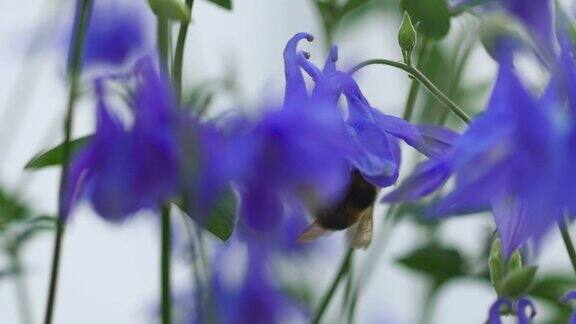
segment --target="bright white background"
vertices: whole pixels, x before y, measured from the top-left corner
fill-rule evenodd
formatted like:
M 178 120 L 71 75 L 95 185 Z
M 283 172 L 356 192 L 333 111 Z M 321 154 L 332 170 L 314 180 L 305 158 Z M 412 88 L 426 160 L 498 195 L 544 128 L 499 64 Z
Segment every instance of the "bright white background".
M 141 215 L 123 226 L 115 226 L 103 222 L 87 208 L 81 208 L 67 228 L 55 322 L 59 324 L 142 323 L 150 322 L 158 289 L 157 259 L 159 250 L 156 224 L 152 215 Z M 47 46 L 25 50 L 30 34 L 47 15 L 45 3 L 52 0 L 8 1 L 2 0 L 0 6 L 0 114 L 15 106 L 23 123 L 14 131 L 15 118 L 0 120 L 0 183 L 13 189 L 24 187 L 23 197 L 39 210 L 54 213 L 58 171 L 51 169 L 31 174 L 23 171 L 24 163 L 40 149 L 59 142 L 61 137 L 57 122 L 64 110 L 66 88 L 63 79 L 63 54 Z M 197 0 L 189 33 L 185 63 L 187 84 L 198 84 L 205 80 L 221 76 L 229 65 L 236 65 L 245 108 L 252 109 L 264 100 L 281 93 L 283 85 L 282 49 L 287 39 L 297 32 L 308 31 L 317 36 L 317 42 L 304 46 L 312 52 L 313 60 L 321 61 L 323 48 L 320 28 L 309 0 L 236 0 L 234 11 L 229 13 L 201 0 Z M 395 265 L 392 261 L 422 239 L 413 226 L 400 225 L 389 238 L 389 245 L 361 300 L 359 310 L 361 323 L 415 323 L 427 282 L 419 276 Z M 367 58 L 399 58 L 395 37 L 398 21 L 393 17 L 374 12 L 335 38 L 341 50 L 341 63 L 348 66 Z M 482 323 L 494 296 L 489 286 L 471 281 L 455 281 L 442 291 L 431 323 Z M 390 114 L 401 114 L 409 80 L 405 74 L 386 68 L 371 68 L 359 75 L 359 81 L 370 101 Z M 52 244 L 52 235 L 44 235 L 31 243 L 25 251 L 25 261 L 34 319 L 39 323 L 43 312 Z M 491 223 L 488 217 L 470 217 L 446 222 L 442 232 L 446 242 L 456 242 L 471 254 L 478 255 L 482 239 L 482 232 Z M 325 287 L 335 270 L 342 248 L 340 240 L 330 240 L 335 244 L 333 252 L 309 266 L 319 287 Z M 542 269 L 569 269 L 568 259 L 556 233 L 552 233 L 540 261 Z M 18 323 L 13 283 L 9 281 L 0 281 L 0 324 Z M 490 78 L 496 69 L 480 47 L 474 54 L 466 78 Z M 85 103 L 80 106 L 75 126 L 77 134 L 88 133 L 92 126 L 92 106 Z M 185 288 L 184 269 L 177 267 L 175 285 L 181 289 Z M 26 86 L 14 96 L 15 86 L 23 74 Z M 220 109 L 230 108 L 231 100 L 218 100 L 215 105 Z M 377 231 L 383 209 L 377 211 Z M 6 262 L 0 257 L 0 266 Z M 44 27 L 46 32 L 54 27 Z

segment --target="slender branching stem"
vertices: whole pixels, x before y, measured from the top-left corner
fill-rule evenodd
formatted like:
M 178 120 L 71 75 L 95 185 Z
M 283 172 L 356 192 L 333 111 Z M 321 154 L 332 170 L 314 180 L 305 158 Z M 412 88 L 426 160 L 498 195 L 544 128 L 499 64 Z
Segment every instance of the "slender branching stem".
M 348 273 L 354 250 L 353 248 L 349 248 L 342 262 L 336 275 L 332 281 L 329 287 L 322 298 L 311 323 L 315 324 L 319 324 L 321 320 L 340 283 L 346 274 Z
M 373 59 L 362 62 L 350 70 L 349 74 L 353 74 L 364 67 L 371 65 L 386 65 L 400 69 L 408 73 L 417 80 L 436 98 L 467 124 L 471 122 L 471 118 L 467 115 L 465 111 L 456 104 L 433 84 L 425 75 L 416 68 L 400 62 L 384 59 Z
M 62 152 L 63 161 L 59 184 L 58 217 L 51 266 L 51 270 L 44 324 L 52 324 L 58 281 L 62 246 L 65 228 L 65 201 L 66 189 L 70 164 L 71 144 L 72 129 L 74 117 L 75 107 L 78 95 L 79 79 L 83 61 L 83 53 L 85 37 L 93 4 L 93 0 L 81 0 L 79 11 L 79 16 L 74 31 L 71 47 L 69 66 L 69 82 L 70 84 L 66 112 L 64 119 L 64 131 L 63 154 Z

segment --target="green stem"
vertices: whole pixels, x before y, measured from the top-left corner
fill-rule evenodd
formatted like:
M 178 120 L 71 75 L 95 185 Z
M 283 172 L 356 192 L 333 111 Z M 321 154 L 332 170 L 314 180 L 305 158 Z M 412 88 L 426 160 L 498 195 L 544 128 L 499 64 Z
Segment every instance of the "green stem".
M 351 259 L 349 265 L 348 269 L 347 276 L 346 284 L 344 292 L 344 297 L 342 300 L 342 311 L 343 319 L 345 315 L 346 317 L 346 313 L 349 308 L 350 303 L 352 302 L 353 292 L 354 266 L 353 259 Z
M 354 253 L 354 248 L 349 248 L 345 257 L 340 266 L 335 278 L 332 281 L 331 285 L 322 298 L 318 308 L 315 313 L 312 323 L 315 324 L 319 324 L 338 286 L 343 278 L 347 273 L 349 269 L 351 260 Z
M 409 92 L 407 101 L 404 110 L 403 119 L 407 120 L 411 120 L 414 110 L 420 83 L 416 80 L 412 80 Z M 429 46 L 429 44 L 426 38 L 424 38 L 419 50 L 417 57 L 418 61 L 417 65 L 418 69 L 422 69 L 426 60 L 426 57 Z
M 157 19 L 157 37 L 159 60 L 159 65 L 162 72 L 166 74 L 168 73 L 168 58 L 169 54 L 168 25 L 168 19 L 158 16 Z
M 69 74 L 70 85 L 68 97 L 66 113 L 64 123 L 63 164 L 59 184 L 58 218 L 52 258 L 50 279 L 44 323 L 51 324 L 53 319 L 55 300 L 58 282 L 61 253 L 65 227 L 64 214 L 64 198 L 68 177 L 70 162 L 72 126 L 77 98 L 79 78 L 83 60 L 83 46 L 93 2 L 92 0 L 83 0 L 81 4 L 80 15 L 73 38 Z
M 170 208 L 167 206 L 162 208 L 161 223 L 162 230 L 161 237 L 161 290 L 162 312 L 162 324 L 168 324 L 172 323 L 171 314 L 171 300 L 170 277 L 171 241 Z
M 30 308 L 30 301 L 26 284 L 24 276 L 23 268 L 21 263 L 19 253 L 14 253 L 16 254 L 11 255 L 11 262 L 15 277 L 16 293 L 21 322 L 23 324 L 33 324 L 32 316 Z
M 574 271 L 576 272 L 576 251 L 569 233 L 567 227 L 565 220 L 562 220 L 558 222 L 558 226 L 561 233 L 562 237 L 564 243 L 571 262 Z
M 180 25 L 176 46 L 174 57 L 173 67 L 172 71 L 173 75 L 173 83 L 177 97 L 177 98 L 181 98 L 182 94 L 182 70 L 184 53 L 186 38 L 188 30 L 189 23 L 184 23 L 183 21 Z M 186 0 L 186 4 L 189 9 L 191 15 L 192 8 L 195 0 Z
M 420 314 L 420 318 L 419 323 L 422 324 L 430 323 L 433 315 L 434 307 L 433 307 L 435 303 L 437 295 L 438 288 L 435 284 L 434 286 L 430 287 L 428 291 L 425 296 L 425 299 L 422 306 L 422 310 Z
M 333 23 L 335 13 L 333 12 L 328 13 L 323 7 L 325 4 L 318 0 L 312 0 L 320 17 L 322 21 L 322 25 L 325 41 L 324 45 L 328 51 L 333 43 L 333 37 L 334 21 Z M 335 8 L 337 4 L 333 1 L 330 1 L 330 7 Z
M 172 324 L 171 290 L 170 283 L 171 236 L 170 209 L 169 205 L 163 205 L 161 212 L 161 257 L 160 264 L 161 298 L 161 318 L 163 324 Z M 157 42 L 159 58 L 159 66 L 162 74 L 168 75 L 169 41 L 169 30 L 168 19 L 158 16 L 157 19 Z
M 371 59 L 363 62 L 354 67 L 349 73 L 353 74 L 362 68 L 371 65 L 375 65 L 375 64 L 391 66 L 403 70 L 411 75 L 415 78 L 433 95 L 463 121 L 466 123 L 470 123 L 471 119 L 464 111 L 442 92 L 421 72 L 418 69 L 400 62 L 384 59 Z

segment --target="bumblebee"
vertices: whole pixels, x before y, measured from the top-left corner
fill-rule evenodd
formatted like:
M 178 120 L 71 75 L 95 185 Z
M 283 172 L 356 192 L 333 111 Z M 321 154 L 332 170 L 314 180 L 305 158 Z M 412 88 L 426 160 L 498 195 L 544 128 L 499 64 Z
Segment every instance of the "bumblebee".
M 373 209 L 377 193 L 377 188 L 373 185 L 364 179 L 358 170 L 352 170 L 350 179 L 346 193 L 342 200 L 333 207 L 316 213 L 315 220 L 299 238 L 298 242 L 304 243 L 312 241 L 321 236 L 334 231 L 338 231 L 347 229 L 348 236 L 352 247 L 362 249 L 366 249 L 369 245 L 372 239 L 373 225 Z

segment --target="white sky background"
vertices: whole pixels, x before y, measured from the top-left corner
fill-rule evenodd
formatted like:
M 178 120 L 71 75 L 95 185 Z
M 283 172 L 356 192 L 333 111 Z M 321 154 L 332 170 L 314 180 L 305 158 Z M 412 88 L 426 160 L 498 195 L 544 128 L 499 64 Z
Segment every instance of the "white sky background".
M 104 223 L 87 208 L 81 208 L 68 227 L 65 240 L 55 321 L 59 324 L 142 323 L 149 321 L 151 308 L 158 292 L 158 241 L 156 224 L 149 215 L 142 215 L 120 227 Z M 229 61 L 237 66 L 245 106 L 249 109 L 281 93 L 283 86 L 282 50 L 288 38 L 297 32 L 308 31 L 318 38 L 313 44 L 304 44 L 316 62 L 323 61 L 323 43 L 314 10 L 308 0 L 235 0 L 234 12 L 229 13 L 201 0 L 197 0 L 189 33 L 185 63 L 185 84 L 195 84 L 222 75 Z M 0 6 L 0 113 L 5 111 L 18 76 L 28 68 L 28 80 L 37 87 L 21 91 L 17 103 L 29 106 L 17 131 L 0 140 L 0 183 L 15 189 L 26 179 L 30 180 L 23 196 L 41 211 L 54 213 L 58 171 L 53 169 L 30 174 L 23 172 L 24 163 L 40 149 L 59 142 L 60 135 L 54 124 L 64 112 L 66 89 L 62 76 L 62 57 L 53 52 L 41 53 L 34 61 L 23 58 L 23 43 L 42 15 L 40 11 L 46 0 L 14 1 L 2 0 Z M 359 311 L 361 323 L 381 323 L 386 318 L 393 318 L 398 323 L 414 323 L 417 319 L 423 293 L 427 284 L 423 278 L 395 265 L 392 260 L 422 240 L 412 225 L 403 224 L 391 234 L 388 247 L 360 302 Z M 340 48 L 341 63 L 345 67 L 367 58 L 400 58 L 395 36 L 398 20 L 375 13 L 335 38 Z M 470 281 L 456 281 L 442 290 L 432 323 L 482 323 L 494 296 L 489 286 Z M 374 67 L 359 74 L 359 81 L 369 100 L 388 114 L 400 115 L 407 91 L 408 79 L 405 74 L 388 68 Z M 27 278 L 35 321 L 40 322 L 44 307 L 52 245 L 52 235 L 44 235 L 31 243 L 25 251 L 24 261 L 29 271 Z M 479 254 L 483 229 L 490 223 L 487 217 L 469 217 L 446 222 L 442 231 L 446 241 L 460 244 L 467 252 Z M 543 269 L 570 269 L 567 257 L 558 236 L 555 232 L 546 246 L 540 263 Z M 0 280 L 0 324 L 18 323 L 13 283 L 12 282 Z M 339 261 L 342 245 L 336 239 L 335 252 L 309 266 L 319 286 L 325 288 Z M 467 71 L 467 79 L 489 78 L 496 69 L 482 50 L 478 48 Z M 92 105 L 82 104 L 74 126 L 77 134 L 88 133 L 92 127 Z M 175 286 L 185 288 L 186 269 L 179 265 L 175 270 Z M 217 109 L 230 109 L 231 100 L 216 101 Z M 382 212 L 381 208 L 376 215 L 377 232 Z M 11 124 L 0 119 L 0 128 Z M 6 136 L 5 129 L 0 129 L 1 136 Z M 5 145 L 11 142 L 11 149 L 7 151 Z

